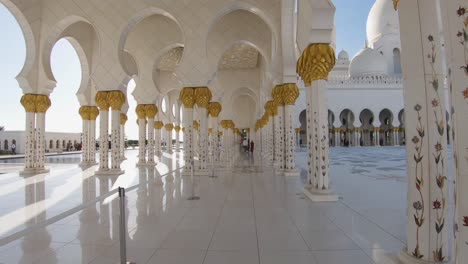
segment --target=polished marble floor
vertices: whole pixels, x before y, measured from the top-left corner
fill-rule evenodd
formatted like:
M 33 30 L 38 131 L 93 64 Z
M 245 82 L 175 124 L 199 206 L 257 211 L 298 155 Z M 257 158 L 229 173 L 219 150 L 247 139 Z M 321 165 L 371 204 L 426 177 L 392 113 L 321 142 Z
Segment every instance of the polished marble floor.
M 80 169 L 74 159 L 50 164 L 51 173 L 23 179 L 17 174 L 21 164 L 0 164 L 0 187 L 0 263 L 118 263 L 119 251 L 119 199 L 113 195 L 71 215 L 42 227 L 42 223 L 109 192 L 120 186 L 126 187 L 140 185 L 127 193 L 126 212 L 128 259 L 136 263 L 174 264 L 251 263 L 271 264 L 282 263 L 334 264 L 347 263 L 365 264 L 370 263 L 398 263 L 395 259 L 405 240 L 405 213 L 406 199 L 405 148 L 337 148 L 331 150 L 331 174 L 334 191 L 343 196 L 338 203 L 314 203 L 304 197 L 301 192 L 305 177 L 306 152 L 297 152 L 298 167 L 302 168 L 301 178 L 288 179 L 274 175 L 271 165 L 241 154 L 231 170 L 223 169 L 215 170 L 217 178 L 196 177 L 192 185 L 191 177 L 181 177 L 179 171 L 183 165 L 182 154 L 165 155 L 155 168 L 135 168 L 137 151 L 129 150 L 122 167 L 127 173 L 118 177 L 97 177 L 93 175 L 95 168 Z M 186 200 L 194 193 L 201 198 L 196 201 Z

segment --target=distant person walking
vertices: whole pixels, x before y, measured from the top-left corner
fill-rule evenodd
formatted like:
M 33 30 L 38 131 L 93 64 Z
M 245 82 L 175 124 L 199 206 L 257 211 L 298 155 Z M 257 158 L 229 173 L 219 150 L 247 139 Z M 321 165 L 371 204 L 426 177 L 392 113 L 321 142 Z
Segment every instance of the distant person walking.
M 253 155 L 254 149 L 254 142 L 252 139 L 250 142 L 250 153 L 252 153 Z
M 249 143 L 247 139 L 244 139 L 243 143 L 244 151 L 244 152 L 248 152 Z
M 16 155 L 16 145 L 13 143 L 11 146 L 12 154 L 15 155 Z

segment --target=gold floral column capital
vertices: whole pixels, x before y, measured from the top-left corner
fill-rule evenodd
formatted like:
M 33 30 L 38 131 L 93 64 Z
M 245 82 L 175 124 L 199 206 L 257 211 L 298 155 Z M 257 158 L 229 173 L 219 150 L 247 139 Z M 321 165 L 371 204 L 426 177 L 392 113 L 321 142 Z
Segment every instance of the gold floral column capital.
M 173 124 L 167 124 L 166 123 L 165 128 L 167 131 L 172 131 L 174 127 Z
M 218 117 L 221 111 L 222 111 L 222 107 L 220 103 L 218 102 L 210 102 L 208 106 L 209 115 L 211 115 L 213 117 Z
M 162 129 L 162 128 L 164 125 L 162 121 L 155 121 L 154 124 L 154 128 L 157 129 Z
M 144 105 L 146 117 L 150 119 L 154 119 L 155 117 L 158 112 L 158 108 L 153 104 L 147 104 L 145 105 Z
M 296 101 L 300 94 L 297 85 L 294 83 L 288 83 L 283 85 L 282 93 L 281 95 L 285 105 L 294 105 Z
M 90 120 L 90 111 L 89 106 L 81 106 L 79 109 L 79 113 L 82 119 L 83 120 L 87 121 Z
M 233 129 L 234 131 L 235 127 L 235 123 L 231 120 L 227 120 L 228 122 L 228 128 Z
M 122 113 L 120 115 L 120 123 L 121 125 L 125 125 L 128 119 L 127 115 Z
M 146 119 L 146 108 L 144 104 L 138 104 L 135 111 L 136 111 L 136 112 L 138 119 Z
M 174 127 L 174 129 L 178 134 L 180 132 L 181 128 L 181 127 L 177 125 L 177 126 Z
M 90 121 L 95 121 L 99 115 L 99 111 L 98 107 L 94 106 L 89 106 L 89 115 Z
M 282 94 L 283 94 L 283 89 L 284 89 L 283 85 L 278 85 L 274 87 L 272 91 L 272 98 L 275 103 L 279 106 L 284 106 L 285 103 L 284 102 Z
M 20 102 L 23 106 L 24 107 L 26 112 L 32 112 L 32 113 L 36 112 L 36 102 L 35 104 L 36 99 L 36 95 L 34 94 L 24 94 L 21 98 Z
M 194 92 L 195 100 L 196 103 L 199 108 L 207 108 L 211 99 L 212 99 L 212 95 L 210 89 L 207 87 L 196 87 Z
M 195 88 L 187 87 L 186 87 L 181 90 L 179 95 L 179 99 L 183 104 L 185 108 L 193 108 L 193 107 L 195 103 Z
M 108 94 L 108 102 L 112 110 L 120 111 L 122 107 L 125 102 L 125 95 L 122 91 L 116 90 L 114 91 L 109 91 Z
M 319 80 L 327 80 L 329 73 L 334 66 L 336 61 L 335 57 L 335 53 L 332 47 L 328 44 L 320 43 L 315 44 L 310 44 L 303 52 L 300 58 L 298 59 L 296 67 L 298 75 L 301 77 L 304 82 L 305 86 L 311 86 L 312 81 Z
M 399 0 L 393 0 L 393 5 L 396 12 L 398 9 Z
M 276 102 L 272 100 L 265 103 L 265 111 L 268 115 L 272 116 L 276 116 L 278 113 L 278 111 L 277 106 L 279 106 L 275 103 Z
M 97 105 L 101 111 L 108 111 L 110 106 L 108 99 L 108 92 L 106 91 L 98 91 L 95 97 L 95 101 Z
M 227 129 L 228 127 L 228 120 L 221 120 L 220 124 L 223 129 Z
M 39 113 L 44 113 L 49 109 L 51 105 L 51 101 L 48 95 L 36 95 L 36 112 Z

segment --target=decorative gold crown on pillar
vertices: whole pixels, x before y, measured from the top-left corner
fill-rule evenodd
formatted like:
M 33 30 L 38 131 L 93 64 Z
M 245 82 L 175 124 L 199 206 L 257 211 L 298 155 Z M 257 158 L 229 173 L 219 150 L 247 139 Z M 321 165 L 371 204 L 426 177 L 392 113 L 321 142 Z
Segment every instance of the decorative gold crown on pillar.
M 186 87 L 181 90 L 179 95 L 179 99 L 183 104 L 185 108 L 193 108 L 193 107 L 195 103 L 195 88 L 190 87 Z
M 127 115 L 123 113 L 121 113 L 120 116 L 120 123 L 121 125 L 125 125 L 128 119 Z
M 283 84 L 281 92 L 281 96 L 285 105 L 294 105 L 296 101 L 300 94 L 297 85 L 294 83 L 286 83 L 288 84 Z
M 284 102 L 282 94 L 283 94 L 283 85 L 278 85 L 274 87 L 272 91 L 272 98 L 276 105 L 280 106 L 284 106 Z
M 143 106 L 145 107 L 144 108 L 145 112 L 147 118 L 154 119 L 158 112 L 158 108 L 153 104 L 147 104 Z
M 211 91 L 210 91 L 208 87 L 196 87 L 194 92 L 195 100 L 196 103 L 199 108 L 207 108 L 212 97 Z
M 162 128 L 164 125 L 162 121 L 155 121 L 154 124 L 154 128 L 157 129 L 162 129 Z
M 298 75 L 301 77 L 304 82 L 305 86 L 311 86 L 312 81 L 319 80 L 327 80 L 329 73 L 334 66 L 336 61 L 334 49 L 328 44 L 318 43 L 316 44 L 310 44 L 303 52 L 300 58 L 298 59 L 296 67 Z
M 213 117 L 218 117 L 221 111 L 222 111 L 222 107 L 220 103 L 218 102 L 210 102 L 208 106 L 208 114 L 212 116 Z

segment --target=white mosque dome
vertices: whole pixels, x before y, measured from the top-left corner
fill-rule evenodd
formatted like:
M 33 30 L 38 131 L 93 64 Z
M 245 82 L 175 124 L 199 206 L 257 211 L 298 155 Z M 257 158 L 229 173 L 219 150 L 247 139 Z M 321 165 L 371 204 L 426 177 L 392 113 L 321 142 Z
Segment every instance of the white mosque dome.
M 347 52 L 344 50 L 342 50 L 338 55 L 338 61 L 349 61 L 349 56 L 348 52 Z
M 387 64 L 384 56 L 379 52 L 373 49 L 369 48 L 365 48 L 358 52 L 352 60 L 349 69 L 349 73 L 351 77 L 367 76 L 371 76 L 388 75 Z
M 367 22 L 367 38 L 371 47 L 374 47 L 374 43 L 378 41 L 382 36 L 392 34 L 399 35 L 399 22 L 398 13 L 394 9 L 392 0 L 376 0 L 376 1 L 370 11 Z

